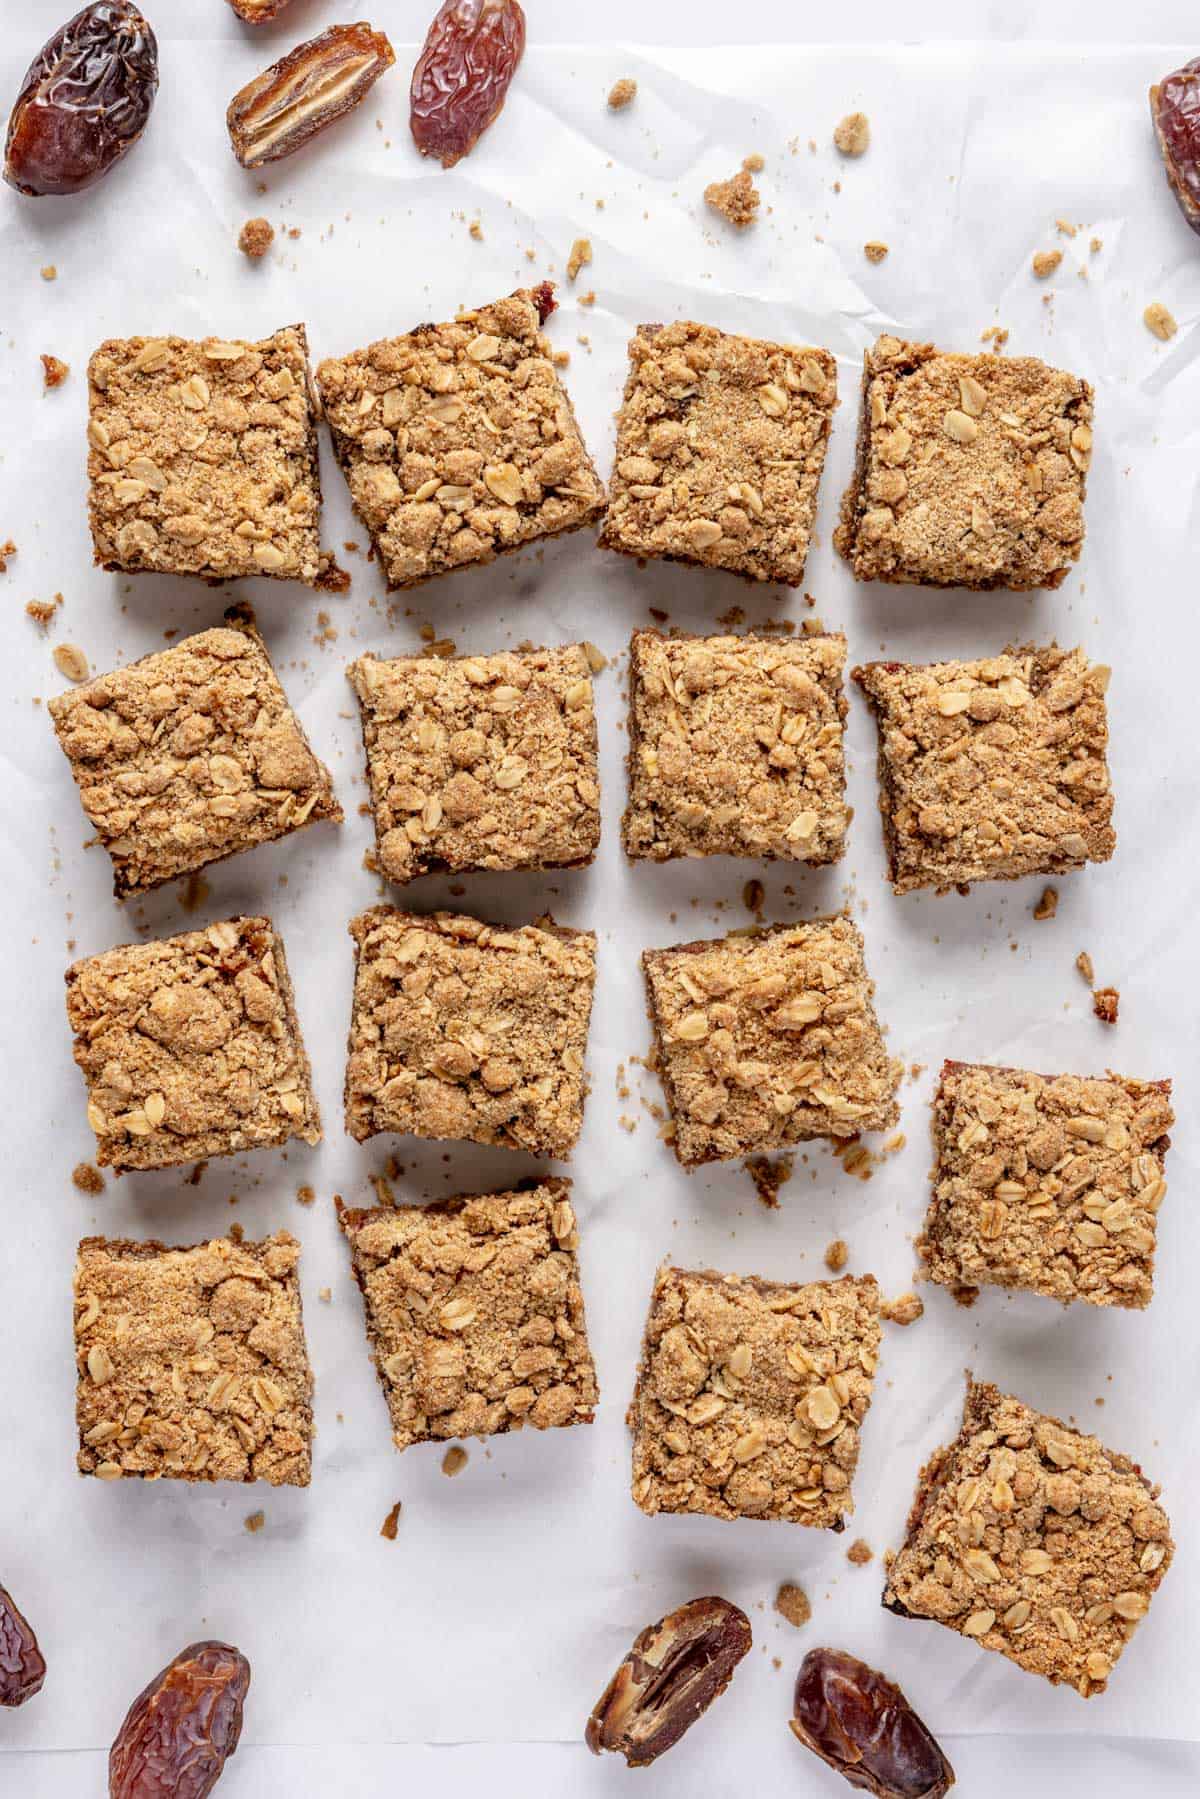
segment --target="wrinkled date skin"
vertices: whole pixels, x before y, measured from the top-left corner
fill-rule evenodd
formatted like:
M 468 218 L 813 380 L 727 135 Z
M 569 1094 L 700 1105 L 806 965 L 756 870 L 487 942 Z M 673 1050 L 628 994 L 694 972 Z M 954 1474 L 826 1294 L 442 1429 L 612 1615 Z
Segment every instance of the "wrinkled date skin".
M 235 156 L 245 168 L 256 168 L 294 153 L 359 104 L 378 78 L 395 62 L 394 53 L 387 37 L 364 22 L 334 25 L 311 40 L 303 42 L 240 90 L 227 108 L 227 125 Z
M 1200 233 L 1200 58 L 1196 58 L 1149 89 L 1151 113 L 1168 180 L 1187 222 L 1194 232 Z
M 28 196 L 75 194 L 100 178 L 132 147 L 145 129 L 158 87 L 157 42 L 148 21 L 129 0 L 93 0 L 64 25 L 45 45 L 27 72 L 9 122 L 4 163 L 4 179 Z
M 185 1648 L 154 1678 L 133 1703 L 111 1748 L 109 1762 L 109 1799 L 207 1799 L 238 1744 L 242 1727 L 244 1702 L 250 1681 L 250 1664 L 236 1648 L 214 1641 L 202 1641 Z
M 956 1782 L 953 1769 L 931 1733 L 911 1708 L 900 1689 L 885 1676 L 845 1652 L 820 1647 L 806 1654 L 797 1678 L 791 1727 L 798 1740 L 847 1780 L 850 1785 L 883 1799 L 941 1799 Z
M 692 1600 L 641 1632 L 591 1713 L 584 1736 L 594 1754 L 607 1750 L 623 1754 L 629 1767 L 646 1766 L 671 1748 L 727 1687 L 738 1663 L 751 1647 L 751 1627 L 745 1614 L 733 1604 L 717 1596 Z
M 501 110 L 525 48 L 526 20 L 519 0 L 446 0 L 434 18 L 411 81 L 411 132 L 420 153 L 437 157 L 445 169 L 453 166 L 468 153 Z
M 33 1631 L 7 1591 L 0 1586 L 0 1706 L 16 1708 L 40 1691 L 45 1680 L 46 1666 Z

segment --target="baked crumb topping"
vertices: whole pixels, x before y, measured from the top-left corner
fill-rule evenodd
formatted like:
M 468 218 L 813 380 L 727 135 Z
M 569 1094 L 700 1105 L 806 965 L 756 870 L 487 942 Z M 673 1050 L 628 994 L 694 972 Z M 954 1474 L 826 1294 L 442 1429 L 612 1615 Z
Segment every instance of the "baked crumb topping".
M 728 180 L 712 182 L 704 188 L 705 203 L 741 231 L 753 223 L 761 202 L 761 195 L 754 183 L 749 169 L 744 167 Z

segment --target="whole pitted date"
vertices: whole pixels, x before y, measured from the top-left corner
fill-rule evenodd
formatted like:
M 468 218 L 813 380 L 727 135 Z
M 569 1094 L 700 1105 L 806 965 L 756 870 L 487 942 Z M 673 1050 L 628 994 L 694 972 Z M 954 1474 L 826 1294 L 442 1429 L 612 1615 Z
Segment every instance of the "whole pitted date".
M 0 1706 L 16 1708 L 40 1691 L 45 1680 L 46 1666 L 33 1631 L 7 1591 L 0 1586 Z
M 148 21 L 129 0 L 94 0 L 60 28 L 30 65 L 10 118 L 6 142 L 4 176 L 17 190 L 32 197 L 78 193 L 106 173 L 136 142 L 146 126 L 158 86 L 157 43 Z
M 335 25 L 295 48 L 239 91 L 227 109 L 227 124 L 234 153 L 243 167 L 254 168 L 291 155 L 359 104 L 376 81 L 396 60 L 388 38 L 364 22 Z
M 420 153 L 436 156 L 447 169 L 467 154 L 500 112 L 525 48 L 526 22 L 519 0 L 445 0 L 430 26 L 424 48 L 414 70 L 411 87 L 411 131 Z
M 202 1641 L 185 1648 L 152 1680 L 130 1707 L 109 1755 L 109 1799 L 207 1799 L 238 1744 L 242 1727 L 244 1702 L 250 1681 L 250 1664 L 236 1648 L 214 1641 Z
M 586 1730 L 586 1742 L 596 1755 L 606 1750 L 622 1753 L 629 1767 L 646 1766 L 672 1747 L 727 1687 L 737 1664 L 751 1647 L 751 1627 L 745 1614 L 735 1605 L 717 1596 L 694 1599 L 641 1632 L 592 1711 Z
M 1151 114 L 1168 180 L 1187 222 L 1195 232 L 1200 233 L 1200 58 L 1196 58 L 1149 89 Z
M 883 1675 L 845 1652 L 819 1647 L 806 1654 L 797 1677 L 791 1728 L 798 1740 L 855 1787 L 883 1799 L 941 1799 L 955 1783 L 954 1770 L 928 1729 L 912 1710 L 900 1689 Z

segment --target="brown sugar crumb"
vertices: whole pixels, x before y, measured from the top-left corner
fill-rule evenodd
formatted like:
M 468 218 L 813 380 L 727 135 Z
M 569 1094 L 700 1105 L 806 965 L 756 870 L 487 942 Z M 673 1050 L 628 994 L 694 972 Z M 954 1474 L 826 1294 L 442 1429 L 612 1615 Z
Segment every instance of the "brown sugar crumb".
M 846 1559 L 854 1566 L 864 1566 L 870 1563 L 874 1558 L 874 1553 L 869 1543 L 864 1539 L 858 1537 L 848 1548 L 846 1552 Z
M 793 1583 L 783 1583 L 778 1589 L 774 1602 L 774 1608 L 787 1622 L 799 1629 L 808 1622 L 812 1615 L 812 1608 L 807 1595 L 803 1588 Z
M 53 618 L 58 607 L 63 603 L 61 593 L 49 601 L 32 600 L 26 603 L 25 610 L 27 615 L 43 628 L 47 627 Z
M 105 1190 L 105 1180 L 100 1171 L 89 1162 L 79 1162 L 72 1172 L 72 1182 L 79 1191 L 91 1195 L 97 1195 Z
M 57 269 L 54 264 L 43 266 L 40 270 L 41 277 L 44 281 L 51 282 L 57 279 Z
M 881 240 L 870 240 L 863 245 L 865 257 L 873 264 L 879 264 L 889 255 L 889 246 Z
M 1089 953 L 1085 950 L 1081 950 L 1076 957 L 1075 965 L 1079 973 L 1089 986 L 1093 986 L 1095 977 L 1093 963 Z
M 765 168 L 765 158 L 760 154 L 756 152 L 750 154 L 743 160 L 742 169 L 752 174 L 759 173 Z
M 264 1511 L 258 1510 L 248 1515 L 244 1520 L 244 1527 L 250 1534 L 256 1534 L 264 1528 L 266 1520 Z
M 266 218 L 260 216 L 248 220 L 243 223 L 238 236 L 238 248 L 251 260 L 259 260 L 266 255 L 274 239 L 275 233 L 273 226 Z
M 1031 265 L 1033 274 L 1039 279 L 1046 279 L 1056 271 L 1062 262 L 1062 252 L 1057 250 L 1036 252 L 1033 256 Z
M 572 245 L 566 267 L 567 280 L 573 283 L 584 266 L 591 264 L 594 256 L 590 239 L 581 237 L 576 239 Z
M 839 1238 L 830 1242 L 824 1253 L 824 1260 L 827 1267 L 832 1273 L 840 1273 L 847 1265 L 849 1258 L 849 1247 L 845 1241 Z
M 618 111 L 627 108 L 637 96 L 638 84 L 634 78 L 622 77 L 614 83 L 608 95 L 607 104 L 611 110 Z
M 8 561 L 17 554 L 17 546 L 11 538 L 0 544 L 0 574 L 7 573 Z
M 745 1162 L 746 1171 L 750 1174 L 760 1200 L 768 1209 L 776 1209 L 779 1205 L 779 1193 L 782 1187 L 791 1177 L 794 1165 L 794 1157 L 782 1156 L 774 1160 L 764 1157 L 751 1158 Z
M 448 1477 L 455 1477 L 467 1466 L 469 1458 L 468 1452 L 459 1445 L 453 1445 L 446 1450 L 441 1463 L 441 1472 Z
M 393 1541 L 397 1540 L 399 1520 L 402 1510 L 402 1501 L 397 1500 L 387 1514 L 380 1529 L 379 1535 L 386 1540 Z
M 1118 1020 L 1118 1012 L 1120 996 L 1119 990 L 1111 987 L 1097 988 L 1093 993 L 1093 1008 L 1096 1018 L 1107 1025 L 1115 1025 Z
M 81 648 L 73 643 L 57 644 L 52 652 L 53 660 L 60 673 L 67 679 L 76 684 L 86 681 L 90 671 L 87 657 Z
M 704 190 L 704 201 L 739 230 L 745 229 L 753 222 L 761 202 L 761 196 L 748 171 L 744 167 L 729 180 L 710 183 Z
M 304 1206 L 312 1206 L 315 1202 L 316 1195 L 312 1186 L 305 1184 L 298 1187 L 296 1193 L 297 1201 Z
M 44 390 L 50 390 L 61 386 L 70 373 L 69 365 L 53 354 L 42 353 L 40 358 L 43 368 Z
M 1177 321 L 1167 307 L 1160 302 L 1154 302 L 1146 307 L 1143 314 L 1143 322 L 1153 335 L 1163 341 L 1167 341 L 1177 333 Z
M 853 112 L 843 117 L 834 130 L 833 141 L 839 152 L 848 157 L 859 157 L 865 153 L 870 144 L 870 128 L 868 116 L 861 112 Z
M 1060 897 L 1058 889 L 1052 886 L 1047 886 L 1033 908 L 1033 916 L 1035 920 L 1042 921 L 1053 918 L 1056 914 Z
M 910 1290 L 893 1300 L 884 1301 L 881 1307 L 881 1316 L 887 1321 L 905 1328 L 920 1319 L 924 1312 L 923 1301 Z
M 1008 341 L 1010 334 L 1008 329 L 998 326 L 990 326 L 980 334 L 980 342 L 991 344 L 993 351 L 998 352 L 1002 350 Z

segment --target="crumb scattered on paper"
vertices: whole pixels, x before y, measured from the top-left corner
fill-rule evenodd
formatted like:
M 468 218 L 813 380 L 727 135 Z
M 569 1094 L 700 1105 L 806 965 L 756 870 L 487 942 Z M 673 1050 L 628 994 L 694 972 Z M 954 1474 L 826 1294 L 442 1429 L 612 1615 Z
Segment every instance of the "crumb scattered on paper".
M 849 1248 L 845 1240 L 838 1238 L 829 1243 L 824 1254 L 824 1260 L 827 1268 L 834 1273 L 840 1273 L 846 1266 L 849 1259 Z
M 618 111 L 627 108 L 636 97 L 638 90 L 637 80 L 629 77 L 622 77 L 614 83 L 608 95 L 607 104 L 611 110 Z
M 861 112 L 854 112 L 844 116 L 834 130 L 833 139 L 836 147 L 844 156 L 857 157 L 865 153 L 870 144 L 870 128 L 868 116 Z
M 576 279 L 582 267 L 591 264 L 593 257 L 592 245 L 590 239 L 581 237 L 574 240 L 566 266 L 567 279 L 573 283 Z
M 88 659 L 80 647 L 73 643 L 67 642 L 56 645 L 52 653 L 54 662 L 60 673 L 67 679 L 77 684 L 87 680 L 89 673 Z
M 761 201 L 761 196 L 749 173 L 744 168 L 728 180 L 710 183 L 704 190 L 704 199 L 708 206 L 718 213 L 739 230 L 743 230 L 753 222 Z
M 1119 990 L 1112 987 L 1104 987 L 1093 990 L 1093 1010 L 1097 1019 L 1109 1026 L 1117 1023 L 1120 997 Z
M 449 1477 L 457 1476 L 466 1466 L 469 1459 L 468 1452 L 460 1446 L 454 1445 L 446 1450 L 442 1460 L 441 1467 L 443 1474 Z
M 259 260 L 268 252 L 275 235 L 274 228 L 265 217 L 256 217 L 248 220 L 242 225 L 238 238 L 238 247 L 250 260 Z
M 873 264 L 879 264 L 889 255 L 889 246 L 881 240 L 869 240 L 863 246 L 864 254 L 869 262 Z
M 853 1566 L 865 1566 L 873 1560 L 874 1553 L 869 1543 L 863 1538 L 857 1538 L 848 1548 L 846 1552 L 846 1558 Z
M 380 1529 L 380 1536 L 389 1541 L 395 1541 L 397 1537 L 399 1520 L 402 1509 L 402 1502 L 397 1500 L 387 1514 Z
M 1039 279 L 1046 279 L 1056 271 L 1062 262 L 1062 252 L 1058 250 L 1041 251 L 1034 254 L 1032 260 L 1032 273 Z
M 72 1174 L 72 1182 L 79 1191 L 91 1195 L 97 1195 L 105 1190 L 105 1179 L 97 1168 L 88 1162 L 80 1162 L 74 1168 Z
M 265 1527 L 265 1513 L 260 1509 L 244 1517 L 244 1526 L 247 1531 L 253 1534 L 260 1532 Z
M 763 1205 L 772 1210 L 779 1206 L 779 1192 L 791 1177 L 794 1166 L 794 1158 L 788 1154 L 774 1159 L 764 1156 L 750 1158 L 745 1163 L 746 1171 L 750 1174 L 758 1196 Z
M 1094 983 L 1094 966 L 1089 953 L 1085 950 L 1081 950 L 1076 957 L 1075 966 L 1082 977 L 1091 987 Z
M 794 1627 L 800 1628 L 810 1620 L 812 1613 L 808 1596 L 802 1587 L 793 1583 L 783 1583 L 779 1588 L 774 1601 L 774 1608 Z
M 43 382 L 45 390 L 52 390 L 62 385 L 69 376 L 70 369 L 68 364 L 53 354 L 42 353 L 40 357 L 43 367 Z
M 1033 909 L 1033 916 L 1035 920 L 1041 921 L 1053 918 L 1056 914 L 1059 901 L 1059 890 L 1052 886 L 1046 886 Z
M 881 1308 L 881 1315 L 887 1321 L 902 1326 L 909 1326 L 923 1315 L 924 1309 L 923 1302 L 915 1293 L 909 1291 L 890 1301 L 885 1301 Z
M 1166 306 L 1160 302 L 1153 302 L 1144 309 L 1143 320 L 1148 329 L 1160 340 L 1166 341 L 1175 335 L 1178 327 L 1175 318 Z

